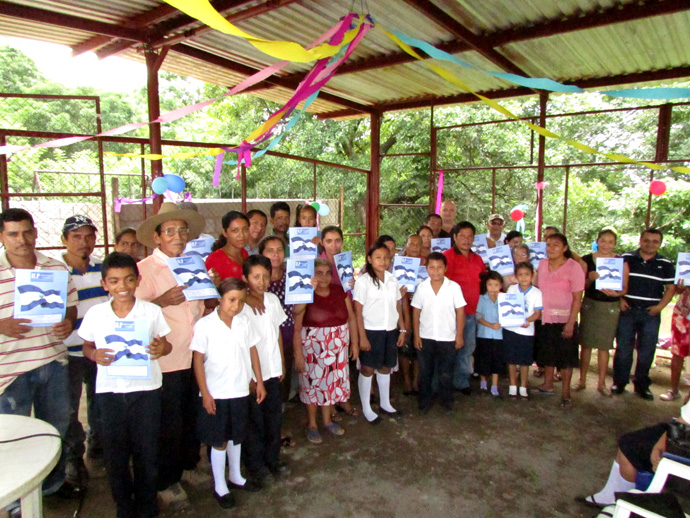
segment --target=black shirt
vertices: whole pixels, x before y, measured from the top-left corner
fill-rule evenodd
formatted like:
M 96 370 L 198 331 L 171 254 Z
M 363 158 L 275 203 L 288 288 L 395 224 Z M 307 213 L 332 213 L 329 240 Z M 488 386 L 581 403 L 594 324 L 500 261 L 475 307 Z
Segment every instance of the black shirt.
M 625 299 L 632 307 L 643 308 L 654 306 L 660 302 L 664 294 L 666 285 L 674 284 L 675 270 L 672 261 L 658 254 L 653 258 L 647 261 L 643 260 L 639 249 L 635 251 L 624 253 L 623 257 L 630 270 L 628 289 Z
M 594 300 L 606 302 L 612 302 L 619 301 L 620 297 L 612 297 L 607 295 L 600 290 L 596 289 L 596 281 L 593 281 L 585 291 L 585 296 Z M 587 269 L 586 282 L 588 279 L 589 273 L 596 271 L 596 266 L 593 254 L 589 254 L 582 256 L 582 260 L 586 263 Z

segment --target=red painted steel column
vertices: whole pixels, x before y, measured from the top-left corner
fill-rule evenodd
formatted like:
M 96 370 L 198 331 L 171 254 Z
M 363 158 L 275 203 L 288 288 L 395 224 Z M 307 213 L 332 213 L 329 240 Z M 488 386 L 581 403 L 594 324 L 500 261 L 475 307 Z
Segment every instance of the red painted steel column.
M 367 249 L 372 246 L 379 233 L 380 217 L 380 139 L 381 112 L 372 112 L 370 118 L 370 170 L 367 180 L 367 201 L 366 224 L 366 243 Z
M 545 162 L 545 137 L 540 134 L 538 141 L 538 157 L 537 182 L 544 182 Z M 546 126 L 546 113 L 548 98 L 548 92 L 540 92 L 540 105 L 539 124 L 542 128 Z M 537 220 L 541 223 L 537 229 L 536 241 L 541 241 L 543 223 L 543 190 L 542 195 L 537 197 Z
M 659 107 L 655 162 L 668 160 L 668 154 L 672 114 L 672 104 L 665 104 Z M 652 195 L 650 191 L 648 194 L 647 209 L 645 227 L 649 227 L 651 219 Z M 649 180 L 650 184 L 654 178 L 654 170 L 650 170 Z

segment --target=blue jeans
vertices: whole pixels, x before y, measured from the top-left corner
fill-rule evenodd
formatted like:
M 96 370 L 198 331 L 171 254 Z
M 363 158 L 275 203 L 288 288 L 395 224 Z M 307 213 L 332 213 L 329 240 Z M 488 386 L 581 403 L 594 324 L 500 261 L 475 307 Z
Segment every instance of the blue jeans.
M 56 360 L 25 373 L 15 379 L 0 396 L 0 414 L 7 414 L 29 416 L 33 407 L 35 417 L 47 422 L 56 428 L 61 437 L 65 438 L 69 424 L 70 409 L 68 387 L 68 373 L 67 366 L 61 364 Z M 47 495 L 56 492 L 62 485 L 65 479 L 65 465 L 66 449 L 62 448 L 59 462 L 43 482 L 43 493 Z
M 641 391 L 648 389 L 651 383 L 649 372 L 654 359 L 661 319 L 660 315 L 650 316 L 646 308 L 632 308 L 620 312 L 617 334 L 617 346 L 613 362 L 614 372 L 614 382 L 617 387 L 622 388 L 626 386 L 629 380 L 636 340 L 637 338 L 637 363 L 634 376 L 636 390 Z
M 476 345 L 476 328 L 477 326 L 476 315 L 469 315 L 465 314 L 465 324 L 463 336 L 464 340 L 464 346 L 456 353 L 455 366 L 453 376 L 453 384 L 456 390 L 461 390 L 470 386 L 470 377 L 472 373 L 472 358 Z

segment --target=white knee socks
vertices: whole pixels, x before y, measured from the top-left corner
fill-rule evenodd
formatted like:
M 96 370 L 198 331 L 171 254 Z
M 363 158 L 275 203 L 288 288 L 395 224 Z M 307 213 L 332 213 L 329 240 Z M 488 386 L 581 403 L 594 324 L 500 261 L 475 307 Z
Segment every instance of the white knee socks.
M 229 493 L 229 491 L 225 477 L 226 457 L 226 452 L 223 450 L 218 450 L 214 448 L 211 448 L 211 453 L 210 458 L 216 493 L 221 497 Z
M 367 377 L 360 373 L 358 380 L 358 388 L 364 416 L 370 422 L 375 420 L 378 416 L 371 408 L 370 399 L 371 398 L 372 376 Z M 380 384 L 379 389 L 381 390 Z
M 240 469 L 241 447 L 241 443 L 236 445 L 236 444 L 229 442 L 227 448 L 227 454 L 229 465 L 229 477 L 231 482 L 242 487 L 246 482 L 246 478 L 242 477 Z
M 587 498 L 593 498 L 596 503 L 602 505 L 607 505 L 615 503 L 615 492 L 627 492 L 635 488 L 635 483 L 625 480 L 620 473 L 620 465 L 614 460 L 606 485 L 601 491 Z
M 378 372 L 376 373 L 377 383 L 379 388 L 380 408 L 388 412 L 397 412 L 391 405 L 390 400 L 390 373 L 386 374 L 382 374 Z

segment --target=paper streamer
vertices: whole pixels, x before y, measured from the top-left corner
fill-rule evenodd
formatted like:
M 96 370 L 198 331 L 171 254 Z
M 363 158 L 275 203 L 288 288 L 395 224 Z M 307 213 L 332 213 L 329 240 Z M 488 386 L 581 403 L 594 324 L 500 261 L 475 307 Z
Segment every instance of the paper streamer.
M 444 180 L 444 171 L 439 169 L 439 176 L 438 180 L 437 193 L 435 211 L 436 214 L 440 214 L 443 196 Z
M 114 202 L 114 212 L 118 213 L 122 212 L 121 211 L 122 204 L 145 203 L 154 200 L 159 195 L 153 194 L 151 196 L 144 198 L 139 199 L 121 198 L 117 198 Z
M 542 206 L 543 192 L 544 188 L 550 183 L 548 182 L 538 182 L 534 184 L 537 191 L 537 207 Z M 535 230 L 534 235 L 538 241 L 541 237 L 541 229 L 542 223 L 540 211 L 537 209 L 535 220 Z

